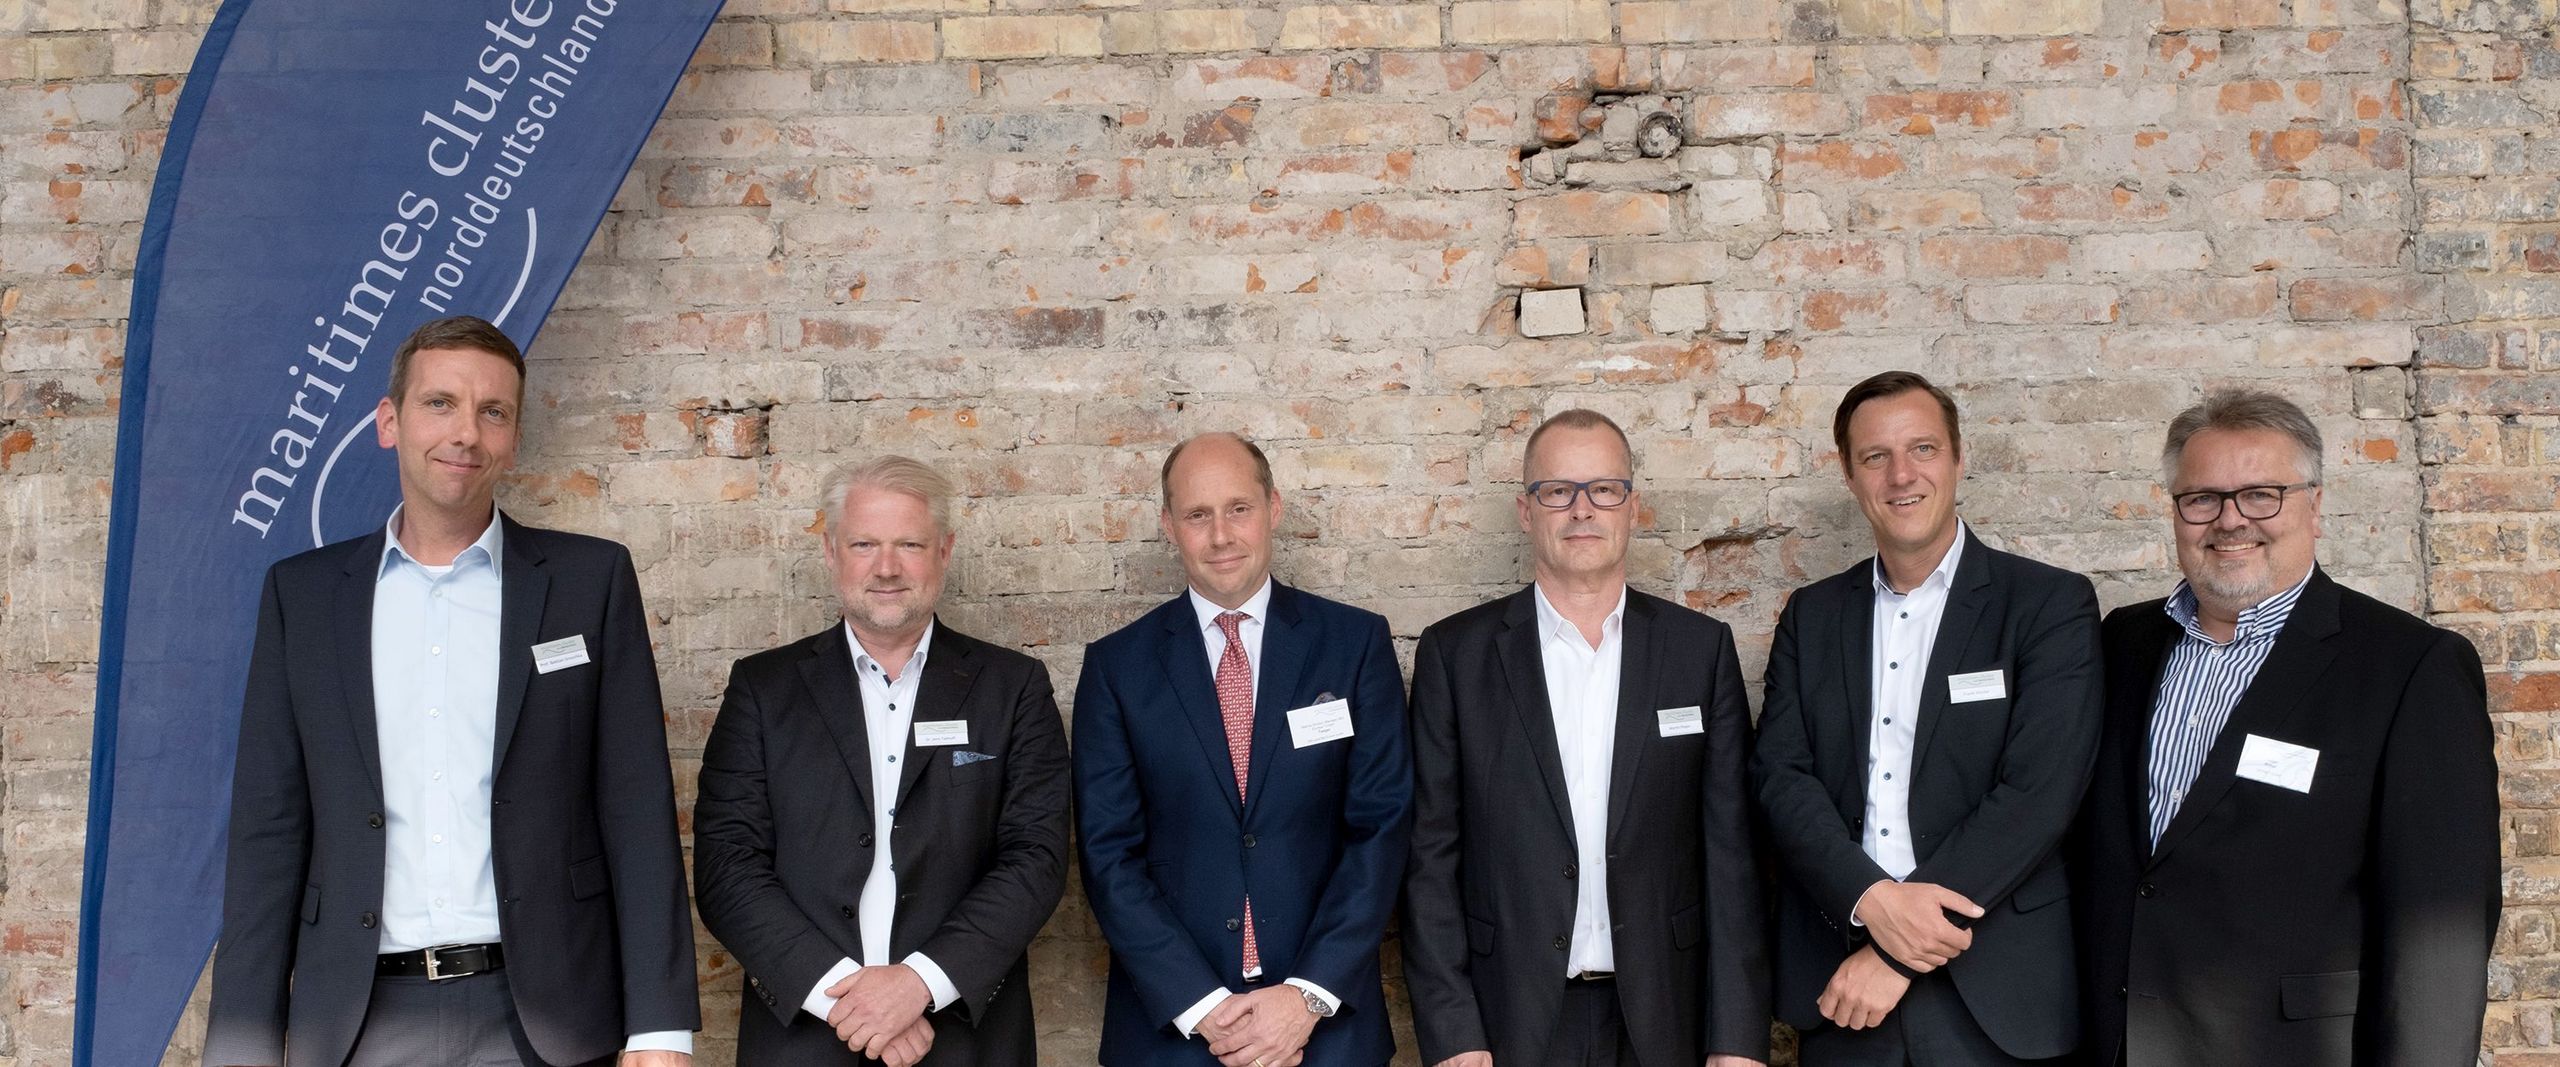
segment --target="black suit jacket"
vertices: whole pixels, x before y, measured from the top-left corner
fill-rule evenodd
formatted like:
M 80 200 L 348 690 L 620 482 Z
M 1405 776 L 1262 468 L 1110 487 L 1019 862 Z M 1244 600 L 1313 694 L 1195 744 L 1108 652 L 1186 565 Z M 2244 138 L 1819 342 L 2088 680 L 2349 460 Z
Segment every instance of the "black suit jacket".
M 694 818 L 696 891 L 704 923 L 741 962 L 747 975 L 739 1037 L 740 1063 L 832 1065 L 864 1062 L 800 1005 L 820 978 L 842 958 L 862 959 L 858 901 L 875 856 L 872 759 L 851 644 L 842 625 L 737 662 L 705 751 Z M 1068 752 L 1046 667 L 1029 656 L 985 643 L 937 623 L 916 698 L 914 721 L 967 720 L 966 744 L 919 748 L 910 730 L 901 769 L 891 846 L 899 891 L 888 947 L 893 961 L 920 950 L 947 974 L 962 998 L 929 1017 L 937 1035 L 926 1065 L 1023 1064 L 1033 1062 L 1035 1032 L 1025 950 L 1061 899 L 1067 848 Z
M 1497 1064 L 1533 1064 L 1546 1054 L 1563 998 L 1579 876 L 1571 810 L 1545 682 L 1533 591 L 1525 590 L 1442 619 L 1423 633 L 1417 654 L 1411 717 L 1416 763 L 1416 814 L 1405 900 L 1404 958 L 1424 1064 L 1472 1050 L 1490 1050 Z M 1747 781 L 1750 720 L 1730 629 L 1705 615 L 1629 589 L 1623 622 L 1621 677 L 1608 815 L 1608 891 L 1619 996 L 1634 1054 L 1647 1064 L 1696 1064 L 1710 1053 L 1769 1056 L 1768 975 L 1760 877 L 1752 846 Z M 1658 709 L 1702 708 L 1701 734 L 1659 737 Z
M 2062 841 L 2087 783 L 2099 732 L 2102 692 L 2096 599 L 2088 579 L 1985 546 L 1967 532 L 1931 651 L 1924 677 L 1915 729 L 1908 813 L 1917 865 L 1907 880 L 1946 886 L 1985 908 L 1971 946 L 1944 969 L 1976 1023 L 2005 1051 L 2024 1060 L 2061 1056 L 2078 1045 L 2075 962 Z M 1772 648 L 1753 769 L 1760 802 L 1784 874 L 1777 900 L 1777 1016 L 1804 1031 L 1824 1025 L 1816 1003 L 1841 961 L 1867 939 L 1849 915 L 1862 893 L 1889 875 L 1861 849 L 1872 724 L 1873 560 L 1798 590 L 1782 613 Z M 2002 698 L 1950 704 L 1948 676 L 1997 670 L 2004 679 Z
M 2118 609 L 2105 620 L 2108 692 L 2105 730 L 2093 785 L 2074 838 L 2084 872 L 2079 889 L 2091 1063 L 2115 1063 L 2120 1048 L 2133 1067 L 2211 1063 L 2263 1065 L 2468 1064 L 2477 1056 L 2485 1005 L 2485 967 L 2500 906 L 2497 774 L 2481 664 L 2467 639 L 2345 588 L 2315 570 L 2267 658 L 2237 705 L 2155 850 L 2148 837 L 2148 733 L 2163 668 L 2182 631 L 2156 600 Z M 2239 754 L 2250 734 L 2319 750 L 2309 793 L 2235 776 Z
M 676 828 L 662 704 L 636 576 L 626 549 L 611 541 L 524 526 L 503 517 L 502 598 L 491 839 L 509 982 L 520 1021 L 536 1052 L 551 1063 L 580 1063 L 613 1053 L 631 1034 L 699 1027 L 692 934 Z M 386 536 L 379 532 L 281 560 L 267 575 L 244 705 L 233 793 L 221 943 L 214 967 L 206 1062 L 337 1065 L 345 1061 L 365 1017 L 379 945 L 386 848 L 371 661 L 372 603 Z M 585 636 L 592 662 L 537 674 L 530 646 L 570 636 Z

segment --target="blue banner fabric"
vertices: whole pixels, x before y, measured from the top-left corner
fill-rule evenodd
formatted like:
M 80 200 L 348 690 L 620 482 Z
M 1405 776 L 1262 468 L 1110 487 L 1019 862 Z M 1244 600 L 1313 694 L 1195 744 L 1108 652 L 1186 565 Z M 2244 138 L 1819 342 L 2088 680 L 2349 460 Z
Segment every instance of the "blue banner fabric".
M 157 1064 L 218 933 L 230 776 L 260 578 L 276 559 L 379 527 L 398 497 L 394 465 L 373 440 L 372 417 L 397 346 L 418 324 L 451 314 L 479 314 L 525 344 L 546 315 L 720 5 L 708 0 L 226 0 L 207 34 L 173 117 L 142 237 L 126 349 L 106 578 L 81 930 L 74 1064 L 144 1067 Z

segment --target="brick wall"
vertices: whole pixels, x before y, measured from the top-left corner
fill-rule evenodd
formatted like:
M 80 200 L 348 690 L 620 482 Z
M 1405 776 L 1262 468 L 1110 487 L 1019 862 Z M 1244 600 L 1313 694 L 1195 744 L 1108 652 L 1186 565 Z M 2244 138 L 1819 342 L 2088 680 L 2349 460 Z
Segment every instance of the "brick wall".
M 1204 7 L 1136 0 L 733 0 L 672 101 L 535 350 L 525 460 L 503 502 L 527 520 L 618 537 L 634 547 L 654 616 L 684 797 L 730 661 L 830 621 L 812 530 L 816 480 L 833 461 L 895 448 L 947 462 L 969 488 L 948 619 L 1041 656 L 1070 690 L 1083 645 L 1179 588 L 1179 570 L 1153 532 L 1153 468 L 1170 442 L 1202 428 L 1243 429 L 1269 446 L 1289 505 L 1282 577 L 1387 614 L 1401 637 L 1524 576 L 1508 498 L 1526 428 L 1566 405 L 1610 411 L 1635 433 L 1651 512 L 1636 579 L 1735 623 L 1754 674 L 1784 593 L 1864 555 L 1863 527 L 1834 473 L 1827 414 L 1846 384 L 1890 365 L 1920 369 L 1956 388 L 1973 446 L 1963 511 L 1991 540 L 2093 575 L 2110 605 L 2163 592 L 2173 573 L 2154 459 L 2162 423 L 2211 384 L 2246 379 L 2304 402 L 2331 438 L 2326 564 L 2349 582 L 2471 633 L 2490 663 L 2509 792 L 2511 910 L 2493 969 L 2488 1042 L 2507 1064 L 2547 1062 L 2560 986 L 2560 772 L 2549 725 L 2560 704 L 2559 344 L 2539 332 L 2560 310 L 2559 57 L 2545 0 L 1812 0 L 1495 0 Z M 212 3 L 202 0 L 0 0 L 0 756 L 0 1067 L 65 1063 L 99 577 L 129 269 L 164 126 Z M 1034 953 L 1047 1062 L 1091 1063 L 1105 953 L 1074 893 Z M 705 938 L 706 1065 L 731 1061 L 737 969 Z M 190 1063 L 201 1003 L 171 1059 Z

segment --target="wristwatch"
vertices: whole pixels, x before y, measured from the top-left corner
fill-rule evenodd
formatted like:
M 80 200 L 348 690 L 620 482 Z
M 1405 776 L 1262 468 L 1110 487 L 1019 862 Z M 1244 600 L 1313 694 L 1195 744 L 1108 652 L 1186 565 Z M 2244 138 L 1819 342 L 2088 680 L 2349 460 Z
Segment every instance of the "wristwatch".
M 1300 988 L 1301 993 L 1308 1011 L 1319 1018 L 1331 1018 L 1335 1013 L 1335 1009 L 1322 997 L 1311 990 Z

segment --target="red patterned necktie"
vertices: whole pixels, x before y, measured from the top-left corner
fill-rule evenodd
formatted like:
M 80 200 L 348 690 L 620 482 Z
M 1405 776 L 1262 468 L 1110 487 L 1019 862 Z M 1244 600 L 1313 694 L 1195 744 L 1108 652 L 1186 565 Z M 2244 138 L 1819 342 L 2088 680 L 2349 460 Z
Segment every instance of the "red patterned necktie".
M 1252 669 L 1241 640 L 1239 626 L 1248 616 L 1242 612 L 1228 611 L 1215 617 L 1226 642 L 1216 670 L 1216 687 L 1240 802 L 1244 798 L 1248 777 L 1254 706 Z M 1242 963 L 1248 975 L 1260 967 L 1250 896 L 1244 903 Z

